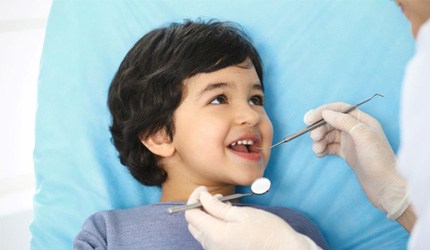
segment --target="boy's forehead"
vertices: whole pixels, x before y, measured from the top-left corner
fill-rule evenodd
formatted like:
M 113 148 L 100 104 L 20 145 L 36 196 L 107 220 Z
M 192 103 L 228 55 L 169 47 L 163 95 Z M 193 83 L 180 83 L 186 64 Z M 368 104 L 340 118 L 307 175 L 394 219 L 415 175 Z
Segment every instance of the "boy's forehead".
M 216 89 L 223 88 L 235 88 L 239 85 L 247 84 L 251 86 L 256 89 L 262 89 L 262 85 L 253 65 L 249 67 L 244 67 L 241 65 L 236 65 L 227 67 L 213 72 L 207 73 L 200 73 L 184 80 L 184 87 L 191 90 L 199 90 L 199 92 L 205 92 Z

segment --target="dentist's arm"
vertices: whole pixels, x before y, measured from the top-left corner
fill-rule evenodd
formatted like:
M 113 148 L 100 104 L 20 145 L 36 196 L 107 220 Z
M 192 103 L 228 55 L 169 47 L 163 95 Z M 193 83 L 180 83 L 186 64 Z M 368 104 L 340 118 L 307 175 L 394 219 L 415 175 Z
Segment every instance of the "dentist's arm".
M 312 148 L 314 152 L 318 157 L 322 157 L 326 155 L 336 155 L 342 158 L 347 162 L 354 172 L 371 203 L 385 213 L 390 220 L 397 220 L 406 230 L 411 231 L 416 219 L 414 211 L 410 204 L 407 194 L 407 185 L 404 179 L 396 170 L 396 157 L 389 143 L 379 122 L 369 115 L 357 109 L 347 114 L 339 112 L 351 106 L 345 103 L 332 103 L 320 107 L 305 114 L 304 120 L 306 124 L 311 124 L 323 118 L 328 124 L 312 131 L 310 135 L 314 143 Z
M 254 208 L 233 206 L 229 204 L 221 202 L 214 196 L 208 193 L 205 187 L 198 187 L 190 196 L 188 203 L 194 203 L 198 201 L 202 203 L 204 210 L 200 209 L 192 209 L 185 212 L 186 219 L 189 223 L 189 229 L 194 238 L 201 243 L 204 249 L 220 249 L 227 250 L 246 249 L 250 250 L 271 249 L 321 249 L 310 238 L 297 232 L 282 219 L 268 212 Z
M 412 232 L 411 231 L 417 219 L 415 211 L 413 208 L 414 207 L 410 204 L 407 208 L 399 218 L 397 218 L 397 222 L 403 226 L 408 232 Z

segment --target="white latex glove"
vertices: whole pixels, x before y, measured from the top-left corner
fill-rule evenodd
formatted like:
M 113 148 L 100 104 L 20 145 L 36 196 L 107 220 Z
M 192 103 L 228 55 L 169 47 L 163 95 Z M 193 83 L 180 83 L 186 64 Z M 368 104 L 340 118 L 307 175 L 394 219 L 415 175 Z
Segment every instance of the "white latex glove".
M 191 195 L 188 201 L 188 204 L 200 201 L 205 209 L 192 209 L 185 212 L 185 217 L 189 224 L 188 228 L 195 239 L 201 243 L 204 249 L 221 249 L 226 250 L 249 249 L 321 249 L 311 239 L 304 235 L 297 232 L 292 228 L 282 219 L 272 214 L 262 210 L 248 207 L 239 207 L 220 202 L 216 197 L 208 193 L 206 187 L 198 187 Z
M 336 155 L 344 159 L 353 170 L 362 187 L 372 204 L 387 214 L 387 218 L 391 220 L 397 219 L 405 210 L 409 204 L 409 200 L 407 196 L 406 182 L 398 173 L 395 168 L 396 162 L 396 157 L 389 143 L 379 122 L 369 115 L 357 109 L 347 114 L 338 112 L 352 106 L 345 103 L 334 103 L 321 106 L 315 110 L 311 110 L 305 114 L 304 119 L 305 123 L 309 125 L 323 118 L 328 123 L 312 131 L 310 135 L 314 143 L 312 148 L 315 154 L 320 157 L 332 154 Z

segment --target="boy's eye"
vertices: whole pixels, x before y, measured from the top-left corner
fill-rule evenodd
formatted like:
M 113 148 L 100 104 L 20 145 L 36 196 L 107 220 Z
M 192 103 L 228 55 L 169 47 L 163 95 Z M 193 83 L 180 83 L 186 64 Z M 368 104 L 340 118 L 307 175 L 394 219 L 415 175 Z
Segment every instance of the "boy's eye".
M 221 95 L 217 96 L 209 103 L 214 104 L 226 104 L 227 102 L 227 97 L 224 95 Z
M 263 106 L 264 104 L 264 97 L 259 95 L 251 97 L 251 99 L 249 101 L 250 104 L 253 105 Z

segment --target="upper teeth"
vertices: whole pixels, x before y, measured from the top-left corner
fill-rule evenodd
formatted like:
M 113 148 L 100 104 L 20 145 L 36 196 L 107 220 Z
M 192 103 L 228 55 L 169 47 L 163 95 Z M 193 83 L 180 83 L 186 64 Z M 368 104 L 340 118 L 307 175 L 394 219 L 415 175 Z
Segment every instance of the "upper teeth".
M 235 146 L 236 144 L 239 145 L 253 145 L 254 143 L 254 141 L 252 140 L 239 140 L 239 141 L 231 143 L 231 146 Z

